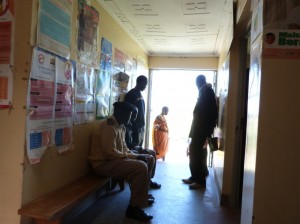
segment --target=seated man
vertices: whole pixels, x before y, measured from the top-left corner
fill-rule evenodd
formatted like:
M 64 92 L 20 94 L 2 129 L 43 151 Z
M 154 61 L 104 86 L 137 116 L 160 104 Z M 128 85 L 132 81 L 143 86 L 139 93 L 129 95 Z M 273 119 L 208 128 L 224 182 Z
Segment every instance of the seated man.
M 154 157 L 154 166 L 150 177 L 151 177 L 149 185 L 149 188 L 154 189 L 159 189 L 161 188 L 161 184 L 159 184 L 151 180 L 154 177 L 156 168 L 156 153 L 154 150 L 148 149 L 143 149 L 143 147 L 135 145 L 132 139 L 132 121 L 134 121 L 137 117 L 138 111 L 137 107 L 134 108 L 136 109 L 132 111 L 132 115 L 129 123 L 125 125 L 126 129 L 126 132 L 125 139 L 127 147 L 135 153 L 140 154 L 148 154 Z M 120 185 L 121 190 L 122 189 L 122 185 Z
M 149 175 L 151 174 L 154 162 L 153 157 L 148 155 L 136 154 L 128 149 L 125 143 L 125 129 L 124 125 L 128 123 L 130 119 L 132 111 L 134 108 L 131 104 L 123 102 L 116 102 L 114 105 L 114 111 L 113 115 L 101 121 L 97 129 L 94 131 L 92 139 L 89 160 L 96 174 L 99 175 L 119 179 L 125 179 L 130 185 L 131 193 L 130 202 L 126 212 L 127 217 L 136 219 L 142 221 L 149 221 L 154 217 L 142 210 L 142 207 L 153 204 L 154 198 L 148 195 Z

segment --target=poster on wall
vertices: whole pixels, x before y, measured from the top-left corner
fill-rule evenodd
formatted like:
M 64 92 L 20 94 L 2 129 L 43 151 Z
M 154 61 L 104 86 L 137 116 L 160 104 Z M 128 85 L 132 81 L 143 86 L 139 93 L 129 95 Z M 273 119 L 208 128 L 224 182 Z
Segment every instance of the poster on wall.
M 26 130 L 27 152 L 31 164 L 40 162 L 40 159 L 47 148 L 52 145 L 52 139 L 55 110 L 55 94 L 56 90 L 55 85 L 55 57 L 42 51 L 34 49 L 28 89 L 27 100 Z
M 6 109 L 12 107 L 13 87 L 13 74 L 12 70 L 13 60 L 13 42 L 14 37 L 13 33 L 14 27 L 14 23 L 13 12 L 14 14 L 13 0 L 2 0 L 0 6 L 0 64 L 0 109 Z
M 111 79 L 111 86 L 110 107 L 110 114 L 112 114 L 113 104 L 118 101 L 122 100 L 122 95 L 124 95 L 124 91 L 121 90 L 127 88 L 129 80 L 129 76 L 128 75 L 124 73 L 125 69 L 125 64 L 127 56 L 120 50 L 115 48 L 114 51 L 114 58 L 113 69 Z
M 40 0 L 39 3 L 38 21 L 37 36 L 37 46 L 48 51 L 56 54 L 65 58 L 70 58 L 70 44 L 72 13 L 73 5 L 73 1 L 67 0 Z
M 220 150 L 224 150 L 225 139 L 226 135 L 226 127 L 227 107 L 228 94 L 229 82 L 229 63 L 230 55 L 228 55 L 222 66 L 222 69 L 218 76 L 218 105 L 218 124 L 216 129 L 215 130 L 215 136 L 218 137 L 218 142 L 219 148 Z
M 74 71 L 73 64 L 69 61 L 58 58 L 56 58 L 56 92 L 55 111 L 54 124 L 53 141 L 57 150 L 60 154 L 74 150 L 73 149 L 73 105 L 74 101 L 73 86 L 73 75 Z
M 262 54 L 264 58 L 271 58 L 292 59 L 299 59 L 300 57 L 300 30 L 264 30 L 263 37 L 263 46 L 264 46 Z
M 112 77 L 112 91 L 115 96 L 113 102 L 119 101 L 123 101 L 130 85 L 130 77 L 132 74 L 133 67 L 133 63 L 129 56 L 125 54 L 121 51 L 117 49 L 115 49 L 114 68 L 114 69 Z
M 97 70 L 96 75 L 96 91 L 95 89 L 96 97 L 96 118 L 98 119 L 102 119 L 108 116 L 109 116 L 109 104 L 111 89 L 110 85 L 111 81 L 111 74 L 107 72 L 101 70 Z
M 75 90 L 75 108 L 74 123 L 77 124 L 86 123 L 94 121 L 95 117 L 95 110 L 96 106 L 95 101 L 95 73 L 94 68 L 92 68 L 88 66 L 83 64 L 77 63 L 76 67 Z
M 133 69 L 131 77 L 131 79 L 130 83 L 131 87 L 128 88 L 130 89 L 132 88 L 135 87 L 136 83 L 136 79 L 138 75 L 137 70 L 137 60 L 138 59 L 134 58 L 132 60 L 133 65 Z
M 101 41 L 101 49 L 100 66 L 100 70 L 103 71 L 110 73 L 111 73 L 112 59 L 112 43 L 106 39 L 104 38 L 102 38 Z
M 262 18 L 263 12 L 262 13 L 263 7 L 262 1 L 261 1 L 257 4 L 256 4 L 252 12 L 251 27 L 251 43 L 253 43 L 258 36 L 262 32 L 263 28 L 263 16 Z
M 104 38 L 102 38 L 101 43 L 101 48 L 100 67 L 100 71 L 97 71 L 96 76 L 96 88 L 95 92 L 96 96 L 96 118 L 98 119 L 102 119 L 108 116 L 109 114 L 109 108 L 110 104 L 109 104 L 111 88 L 110 83 L 111 83 L 112 61 L 112 43 Z
M 300 59 L 300 1 L 292 1 L 280 0 L 276 1 L 266 0 L 264 2 L 264 22 L 263 45 L 263 50 L 262 54 L 264 58 Z
M 99 12 L 93 7 L 88 4 L 86 0 L 78 0 L 77 27 L 77 57 L 80 62 L 90 65 L 96 68 L 99 64 L 98 55 L 100 55 L 100 50 L 98 47 L 98 38 L 97 38 L 99 23 Z
M 128 56 L 126 59 L 125 64 L 125 72 L 128 76 L 129 74 L 130 79 L 128 83 L 126 92 L 132 88 L 134 84 L 136 83 L 132 81 L 134 80 L 132 80 L 135 75 L 136 71 L 136 60 Z
M 0 109 L 3 109 L 10 108 L 12 104 L 12 100 L 13 84 L 13 73 L 10 65 L 6 64 L 0 64 Z
M 253 150 L 256 151 L 257 136 L 258 124 L 260 106 L 261 76 L 261 66 L 262 42 L 262 38 L 257 38 L 257 40 L 251 45 L 250 58 L 249 84 L 248 90 L 247 121 L 247 139 L 250 138 L 250 141 L 246 141 L 246 154 L 251 155 L 248 152 Z M 250 167 L 255 168 L 255 159 L 246 159 L 247 163 L 245 163 L 245 167 L 250 168 Z
M 125 96 L 126 92 L 127 94 L 128 88 L 130 77 L 129 75 L 123 72 L 118 72 L 112 76 L 112 91 L 115 97 L 114 98 L 114 102 L 119 101 L 124 101 Z
M 114 53 L 114 58 L 113 71 L 114 69 L 113 73 L 115 74 L 119 72 L 124 72 L 125 70 L 125 64 L 126 56 L 122 51 L 115 48 Z
M 1 0 L 0 3 L 0 17 L 4 15 L 7 11 L 9 7 L 9 1 L 7 0 Z
M 261 72 L 261 49 L 262 51 L 261 44 L 261 39 L 257 39 L 252 45 L 251 47 L 250 62 L 249 84 L 248 98 L 250 99 L 251 98 L 259 97 L 260 90 Z M 249 109 L 249 105 L 247 110 L 252 110 L 250 109 Z M 251 108 L 251 104 L 250 107 Z

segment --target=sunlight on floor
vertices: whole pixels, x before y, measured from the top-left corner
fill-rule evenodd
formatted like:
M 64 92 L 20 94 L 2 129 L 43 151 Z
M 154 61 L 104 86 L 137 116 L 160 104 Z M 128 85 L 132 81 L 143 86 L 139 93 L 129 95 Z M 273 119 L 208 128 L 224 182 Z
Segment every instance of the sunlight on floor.
M 174 163 L 188 163 L 188 158 L 186 155 L 186 150 L 188 145 L 186 139 L 177 139 L 179 138 L 174 139 L 170 138 L 172 139 L 169 139 L 169 149 L 165 157 L 165 161 L 167 162 Z

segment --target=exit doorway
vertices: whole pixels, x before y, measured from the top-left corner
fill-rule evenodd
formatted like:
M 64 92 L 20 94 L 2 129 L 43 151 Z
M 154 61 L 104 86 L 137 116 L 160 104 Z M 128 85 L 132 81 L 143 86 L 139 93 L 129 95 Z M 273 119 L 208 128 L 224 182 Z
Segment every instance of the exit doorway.
M 163 106 L 167 106 L 169 109 L 169 113 L 166 117 L 169 129 L 169 150 L 165 157 L 166 161 L 184 162 L 187 161 L 186 151 L 188 138 L 191 124 L 193 111 L 198 95 L 198 90 L 195 83 L 196 77 L 201 74 L 206 76 L 207 83 L 211 83 L 215 91 L 216 87 L 216 71 L 200 70 L 170 70 L 165 69 L 161 70 L 151 70 L 150 73 L 149 83 L 148 114 L 148 128 L 146 134 L 146 146 L 153 149 L 152 138 L 152 133 L 153 123 L 157 115 L 159 115 Z

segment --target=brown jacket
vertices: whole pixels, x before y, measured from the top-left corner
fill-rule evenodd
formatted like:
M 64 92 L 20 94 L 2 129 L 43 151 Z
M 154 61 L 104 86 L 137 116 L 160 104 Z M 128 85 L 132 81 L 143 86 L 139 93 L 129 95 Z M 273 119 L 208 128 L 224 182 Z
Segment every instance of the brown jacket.
M 99 125 L 94 132 L 92 138 L 90 152 L 89 160 L 93 167 L 94 168 L 100 165 L 102 161 L 106 161 L 123 158 L 130 158 L 135 159 L 136 155 L 129 150 L 126 145 L 125 140 L 125 134 L 126 130 L 124 125 L 119 125 L 116 120 L 114 116 L 108 118 L 101 121 Z

